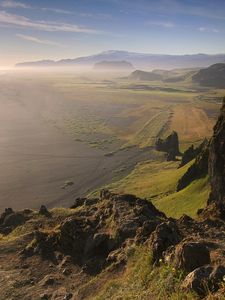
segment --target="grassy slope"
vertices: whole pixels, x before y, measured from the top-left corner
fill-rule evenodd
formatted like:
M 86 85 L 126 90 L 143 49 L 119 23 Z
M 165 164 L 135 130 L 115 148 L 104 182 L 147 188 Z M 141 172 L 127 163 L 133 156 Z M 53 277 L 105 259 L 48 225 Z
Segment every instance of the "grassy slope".
M 186 171 L 192 163 L 191 162 L 181 168 L 178 168 L 179 162 L 148 161 L 138 164 L 136 167 L 127 177 L 113 183 L 106 187 L 116 192 L 131 193 L 144 198 L 151 199 L 155 206 L 164 212 L 169 216 L 178 218 L 184 213 L 194 217 L 198 208 L 203 207 L 208 197 L 209 191 L 209 186 L 207 178 L 200 179 L 195 181 L 189 186 L 180 192 L 176 192 L 177 182 Z
M 143 247 L 138 247 L 135 249 L 130 249 L 129 260 L 125 273 L 116 279 L 107 281 L 98 295 L 90 299 L 99 300 L 114 300 L 119 299 L 128 300 L 136 300 L 161 299 L 180 300 L 187 299 L 185 300 L 198 299 L 194 294 L 185 292 L 180 288 L 180 284 L 184 276 L 181 272 L 176 270 L 171 266 L 162 264 L 158 267 L 153 267 L 151 263 L 151 254 L 147 248 Z
M 204 207 L 208 198 L 210 190 L 208 182 L 208 177 L 196 180 L 183 190 L 179 192 L 171 194 L 158 200 L 153 202 L 157 207 L 157 208 L 166 212 L 167 216 L 178 218 L 184 213 L 185 213 L 193 217 L 195 217 L 198 209 Z

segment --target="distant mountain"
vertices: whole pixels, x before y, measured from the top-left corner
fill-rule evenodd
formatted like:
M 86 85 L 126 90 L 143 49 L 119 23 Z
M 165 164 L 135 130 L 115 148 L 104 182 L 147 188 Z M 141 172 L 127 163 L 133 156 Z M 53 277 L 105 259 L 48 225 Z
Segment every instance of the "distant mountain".
M 203 86 L 206 86 L 218 88 L 225 88 L 225 64 L 221 63 L 216 64 L 210 66 L 210 67 L 203 69 L 202 69 L 192 76 L 192 80 L 197 83 Z
M 57 61 L 46 60 L 34 62 L 30 62 L 20 63 L 15 66 L 20 67 L 35 67 L 58 66 L 60 67 L 65 66 L 84 66 L 93 67 L 93 65 L 102 61 L 128 61 L 137 69 L 151 70 L 155 68 L 167 69 L 180 68 L 184 68 L 207 67 L 216 63 L 225 63 L 225 54 L 211 55 L 204 54 L 182 55 L 163 55 L 155 54 L 139 53 L 123 51 L 110 50 L 94 55 L 72 59 L 65 59 Z
M 102 62 L 95 63 L 94 68 L 96 70 L 111 70 L 122 71 L 129 70 L 127 71 L 134 69 L 133 65 L 130 63 L 126 61 L 100 61 Z
M 132 72 L 129 77 L 129 79 L 133 80 L 148 81 L 161 80 L 162 78 L 162 76 L 158 74 L 151 72 L 147 72 L 139 70 L 135 70 L 137 71 Z

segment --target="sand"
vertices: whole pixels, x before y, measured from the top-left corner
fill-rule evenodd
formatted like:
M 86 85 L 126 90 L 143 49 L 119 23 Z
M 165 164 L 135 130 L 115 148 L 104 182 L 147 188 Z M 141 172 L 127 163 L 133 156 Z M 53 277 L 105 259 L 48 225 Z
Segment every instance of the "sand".
M 111 181 L 115 176 L 115 171 L 122 167 L 126 166 L 125 173 L 132 169 L 137 162 L 150 157 L 149 151 L 132 148 L 127 151 L 119 151 L 112 156 L 106 157 L 104 150 L 91 148 L 87 144 L 76 141 L 47 122 L 42 116 L 48 111 L 51 115 L 51 110 L 60 111 L 60 105 L 64 100 L 36 77 L 31 79 L 10 73 L 0 77 L 0 199 L 0 211 L 9 206 L 14 209 L 31 208 L 38 208 L 42 203 L 49 207 L 58 206 L 70 206 L 76 197 L 85 195 L 91 191 Z M 61 188 L 68 180 L 75 183 L 65 189 Z

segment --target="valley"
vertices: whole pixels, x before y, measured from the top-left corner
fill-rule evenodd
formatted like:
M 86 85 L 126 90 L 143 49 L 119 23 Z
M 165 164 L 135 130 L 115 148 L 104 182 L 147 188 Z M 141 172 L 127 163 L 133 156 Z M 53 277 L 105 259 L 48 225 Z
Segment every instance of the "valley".
M 43 203 L 50 207 L 59 206 L 64 206 L 68 207 L 74 198 L 96 192 L 102 187 L 126 180 L 126 176 L 132 176 L 132 172 L 140 167 L 136 164 L 146 165 L 149 172 L 146 176 L 150 176 L 149 161 L 163 162 L 163 154 L 154 150 L 155 141 L 159 137 L 165 137 L 173 130 L 177 131 L 180 139 L 180 147 L 182 151 L 192 144 L 198 145 L 204 137 L 210 137 L 221 103 L 217 101 L 224 91 L 196 86 L 187 77 L 183 82 L 175 83 L 166 83 L 161 81 L 143 82 L 130 80 L 125 73 L 112 73 L 92 72 L 86 73 L 29 71 L 25 72 L 19 71 L 14 73 L 7 72 L 1 79 L 0 86 L 2 91 L 1 98 L 1 122 L 1 159 L 0 163 L 2 168 L 0 187 L 2 197 L 1 209 L 9 205 L 17 209 L 24 207 L 37 208 Z M 149 199 L 157 192 L 152 192 L 147 183 L 141 195 Z M 118 184 L 120 192 L 136 192 L 130 183 L 123 188 Z M 158 163 L 158 169 L 160 173 L 162 164 Z M 142 180 L 141 173 L 136 180 Z M 176 168 L 176 164 L 172 163 L 172 168 Z M 139 88 L 132 88 L 138 84 Z

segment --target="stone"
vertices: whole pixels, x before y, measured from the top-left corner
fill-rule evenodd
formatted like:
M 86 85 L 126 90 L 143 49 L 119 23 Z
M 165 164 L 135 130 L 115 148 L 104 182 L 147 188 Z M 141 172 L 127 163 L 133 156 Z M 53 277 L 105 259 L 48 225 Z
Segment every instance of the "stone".
M 153 261 L 154 264 L 157 264 L 162 257 L 163 256 L 163 252 L 167 250 L 170 246 L 175 245 L 179 243 L 181 238 L 178 228 L 175 222 L 169 221 L 161 223 L 157 226 L 155 231 L 151 234 L 150 241 L 150 245 L 152 249 Z
M 3 225 L 3 226 L 8 227 L 16 228 L 16 227 L 25 223 L 26 219 L 23 214 L 19 213 L 14 213 L 7 215 L 4 220 Z
M 193 271 L 187 275 L 183 282 L 181 286 L 183 289 L 195 291 L 198 295 L 202 296 L 206 296 L 209 292 L 216 292 L 219 288 L 219 286 L 223 279 L 225 275 L 225 267 L 220 265 L 216 266 L 207 265 L 198 268 Z
M 210 255 L 209 251 L 205 245 L 203 243 L 199 242 L 183 242 L 176 247 L 175 254 L 175 263 L 176 267 L 185 270 L 186 272 L 190 272 L 197 268 L 210 263 Z

